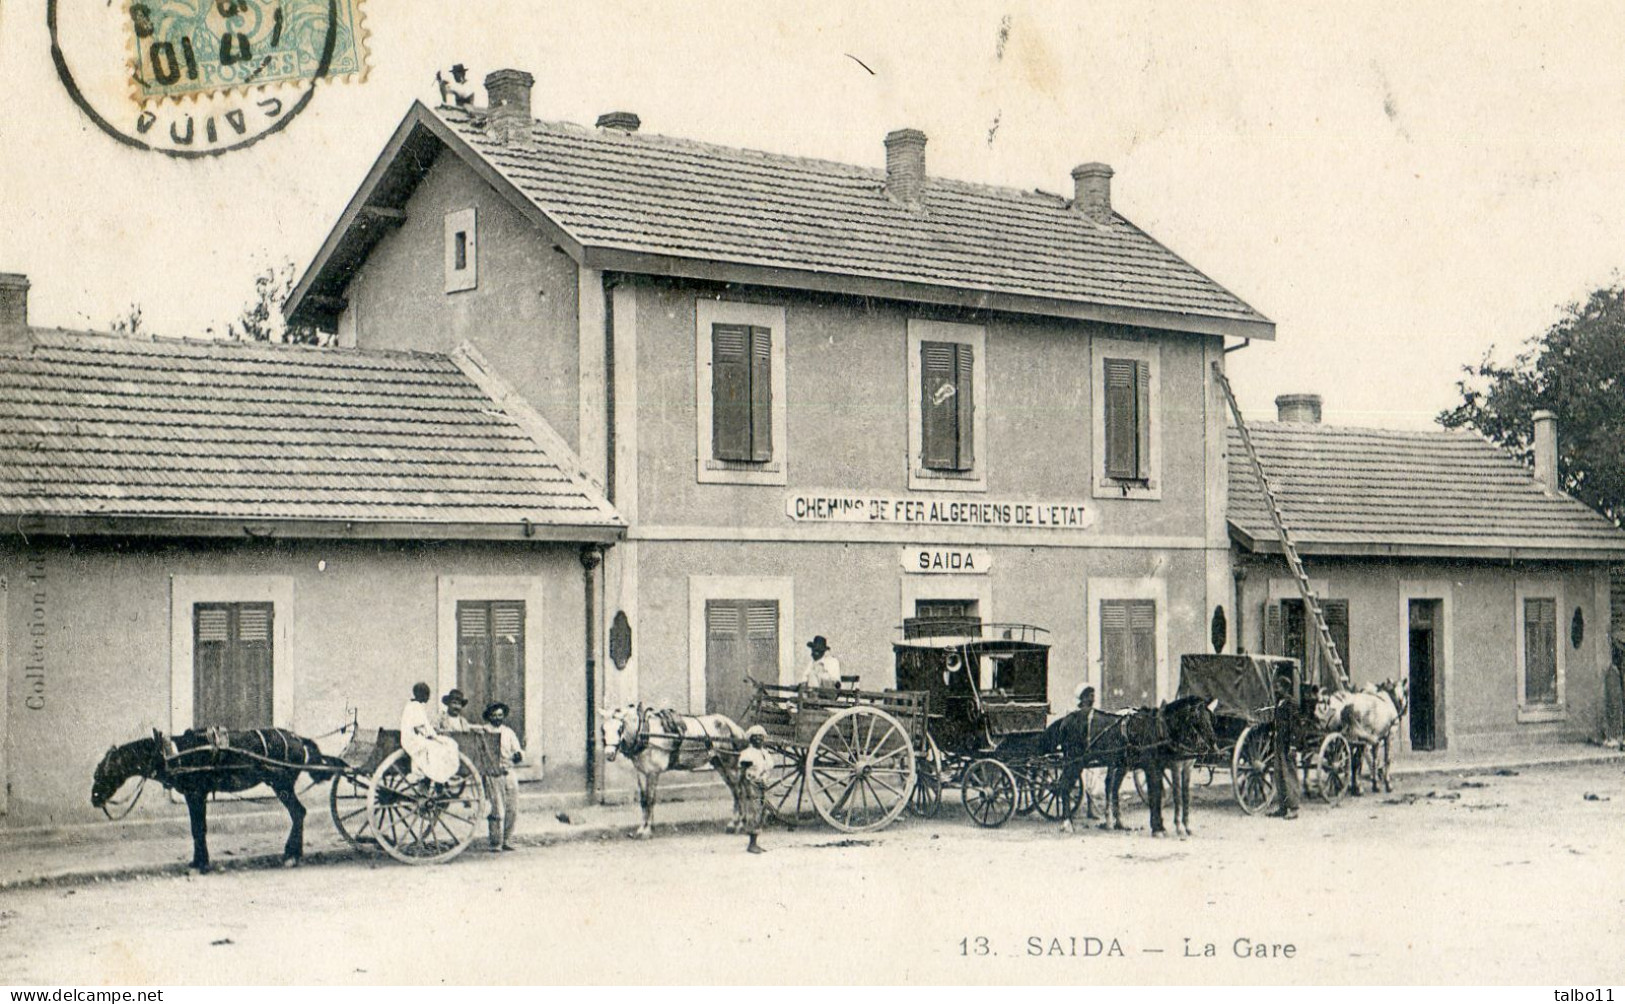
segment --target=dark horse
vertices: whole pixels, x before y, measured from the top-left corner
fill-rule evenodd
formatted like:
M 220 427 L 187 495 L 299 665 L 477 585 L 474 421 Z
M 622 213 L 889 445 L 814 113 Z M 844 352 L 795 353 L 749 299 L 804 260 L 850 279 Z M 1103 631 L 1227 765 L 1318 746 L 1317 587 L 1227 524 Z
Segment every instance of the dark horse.
M 1047 749 L 1061 748 L 1066 765 L 1062 783 L 1069 786 L 1084 768 L 1106 766 L 1105 792 L 1106 816 L 1100 828 L 1125 829 L 1121 821 L 1119 792 L 1125 776 L 1136 768 L 1145 771 L 1151 832 L 1156 838 L 1166 834 L 1162 811 L 1164 770 L 1216 748 L 1212 705 L 1198 697 L 1185 697 L 1156 709 L 1144 708 L 1122 713 L 1075 711 L 1051 724 L 1041 738 Z M 1188 828 L 1188 801 L 1178 806 Z M 1070 830 L 1070 817 L 1063 825 Z
M 294 789 L 301 772 L 326 777 L 345 766 L 343 761 L 322 754 L 313 741 L 279 728 L 223 734 L 189 731 L 170 740 L 154 729 L 153 736 L 111 748 L 96 767 L 91 795 L 92 806 L 102 809 L 118 789 L 131 777 L 149 778 L 183 795 L 187 804 L 194 847 L 191 868 L 204 873 L 211 867 L 206 841 L 206 809 L 208 796 L 216 792 L 241 792 L 264 783 L 272 789 L 290 815 L 291 827 L 283 852 L 283 866 L 293 867 L 302 860 L 304 808 Z

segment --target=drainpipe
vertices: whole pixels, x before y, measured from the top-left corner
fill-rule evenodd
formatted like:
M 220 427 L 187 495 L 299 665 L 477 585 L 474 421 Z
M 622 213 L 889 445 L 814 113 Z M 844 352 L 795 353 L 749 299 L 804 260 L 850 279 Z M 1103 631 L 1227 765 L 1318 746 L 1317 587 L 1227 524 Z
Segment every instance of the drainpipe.
M 582 545 L 579 556 L 583 571 L 584 597 L 584 648 L 586 736 L 585 742 L 586 766 L 585 792 L 590 803 L 596 799 L 598 788 L 598 736 L 597 718 L 598 698 L 596 649 L 597 645 L 596 618 L 596 570 L 602 565 L 604 546 L 597 544 Z

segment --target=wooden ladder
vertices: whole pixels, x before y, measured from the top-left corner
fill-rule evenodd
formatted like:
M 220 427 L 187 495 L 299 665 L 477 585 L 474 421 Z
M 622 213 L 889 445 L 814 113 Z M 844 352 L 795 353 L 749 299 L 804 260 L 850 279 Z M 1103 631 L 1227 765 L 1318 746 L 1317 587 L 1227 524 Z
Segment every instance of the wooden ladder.
M 1266 473 L 1232 389 L 1219 362 L 1213 362 L 1212 369 L 1216 382 L 1223 393 L 1256 477 L 1261 486 L 1285 558 L 1298 587 L 1301 598 L 1314 623 L 1320 651 L 1326 665 L 1330 666 L 1341 690 L 1351 689 L 1347 672 L 1333 640 L 1321 606 L 1313 591 L 1298 551 L 1286 527 L 1278 498 Z

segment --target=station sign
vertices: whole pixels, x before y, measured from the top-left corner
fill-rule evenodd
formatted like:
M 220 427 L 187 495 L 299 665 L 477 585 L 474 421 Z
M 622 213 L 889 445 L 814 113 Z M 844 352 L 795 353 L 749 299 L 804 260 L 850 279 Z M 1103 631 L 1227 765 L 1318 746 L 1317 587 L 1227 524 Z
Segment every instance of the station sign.
M 903 547 L 899 553 L 899 560 L 904 572 L 910 574 L 987 574 L 992 564 L 992 554 L 988 550 L 950 547 Z
M 1095 510 L 1076 500 L 1020 500 L 989 498 L 928 498 L 835 491 L 795 491 L 786 496 L 786 516 L 799 523 L 859 523 L 863 524 L 1075 531 L 1088 529 L 1094 522 Z

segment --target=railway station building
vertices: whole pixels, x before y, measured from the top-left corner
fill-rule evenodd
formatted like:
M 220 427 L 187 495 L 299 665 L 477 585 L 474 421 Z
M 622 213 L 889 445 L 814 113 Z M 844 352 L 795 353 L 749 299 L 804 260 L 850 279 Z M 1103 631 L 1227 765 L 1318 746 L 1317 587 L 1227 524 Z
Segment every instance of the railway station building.
M 797 680 L 817 634 L 866 689 L 893 685 L 892 642 L 904 620 L 928 616 L 1039 624 L 1051 633 L 1051 708 L 1071 708 L 1078 683 L 1094 682 L 1108 708 L 1172 698 L 1180 653 L 1210 651 L 1214 614 L 1231 606 L 1224 402 L 1210 374 L 1229 340 L 1273 338 L 1270 320 L 1127 220 L 1113 205 L 1111 168 L 1082 163 L 1062 195 L 953 181 L 928 172 L 928 137 L 910 128 L 875 137 L 874 167 L 810 160 L 653 135 L 631 112 L 608 112 L 590 126 L 536 120 L 530 75 L 505 69 L 488 76 L 486 108 L 411 107 L 289 298 L 290 316 L 362 349 L 446 353 L 468 342 L 559 435 L 626 524 L 626 536 L 605 554 L 592 672 L 603 701 L 741 714 L 756 681 Z
M 1355 684 L 1402 678 L 1410 684 L 1410 707 L 1398 747 L 1408 752 L 1451 750 L 1466 752 L 1619 734 L 1620 696 L 1611 653 L 1610 565 L 1625 557 L 1625 532 L 1557 488 L 1557 425 L 1549 412 L 1535 414 L 1533 471 L 1481 437 L 1461 430 L 1400 431 L 1322 425 L 1320 397 L 1307 394 L 1278 397 L 1278 422 L 1249 422 L 1249 429 L 1343 660 Z M 1321 657 L 1251 464 L 1232 430 L 1229 527 L 1236 551 L 1237 641 L 1247 650 L 1300 658 L 1315 679 Z

